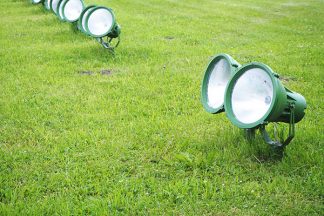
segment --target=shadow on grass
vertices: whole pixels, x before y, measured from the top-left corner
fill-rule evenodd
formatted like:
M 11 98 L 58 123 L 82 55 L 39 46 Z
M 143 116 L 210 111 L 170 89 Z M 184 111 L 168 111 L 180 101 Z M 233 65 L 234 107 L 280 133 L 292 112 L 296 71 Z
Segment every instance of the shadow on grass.
M 257 133 L 254 139 L 246 139 L 246 146 L 247 148 L 245 153 L 251 155 L 253 161 L 257 162 L 261 164 L 266 163 L 274 163 L 281 162 L 285 156 L 287 156 L 285 153 L 285 149 L 283 148 L 271 146 L 264 141 L 261 134 Z

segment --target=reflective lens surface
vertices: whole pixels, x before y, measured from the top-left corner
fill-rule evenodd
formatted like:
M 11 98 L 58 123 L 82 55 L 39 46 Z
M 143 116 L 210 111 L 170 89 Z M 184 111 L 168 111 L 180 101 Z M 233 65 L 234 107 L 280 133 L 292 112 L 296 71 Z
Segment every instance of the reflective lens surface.
M 70 0 L 66 2 L 66 3 L 63 7 L 63 13 L 67 21 L 73 22 L 79 19 L 81 13 L 84 7 L 83 2 L 80 0 Z
M 232 108 L 233 112 L 236 117 L 238 121 L 247 124 L 255 122 L 262 118 L 267 112 L 271 105 L 273 94 L 273 85 L 270 77 L 267 72 L 259 68 L 253 68 L 248 70 L 240 76 L 234 85 L 231 97 Z
M 41 2 L 43 0 L 32 0 L 32 3 L 37 4 Z
M 225 89 L 231 75 L 231 68 L 229 64 L 225 59 L 220 59 L 215 65 L 209 77 L 208 84 L 207 94 L 208 98 L 208 105 L 213 108 L 217 108 L 224 104 L 224 99 Z
M 109 32 L 113 26 L 114 24 L 114 19 L 113 15 L 110 10 L 109 10 L 106 8 L 95 8 L 89 15 L 89 17 L 87 21 L 87 25 L 89 32 L 90 33 L 95 36 L 99 36 L 97 37 L 103 36 Z

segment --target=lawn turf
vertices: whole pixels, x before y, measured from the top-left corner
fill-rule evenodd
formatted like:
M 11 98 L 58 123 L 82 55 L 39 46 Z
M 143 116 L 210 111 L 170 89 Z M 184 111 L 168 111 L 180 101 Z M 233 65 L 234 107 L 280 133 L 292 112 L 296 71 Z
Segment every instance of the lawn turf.
M 97 4 L 112 7 L 122 28 L 121 43 L 114 55 L 104 49 L 93 39 L 73 29 L 71 24 L 62 22 L 40 5 L 32 5 L 26 0 L 0 0 L 0 215 L 216 215 L 324 215 L 323 134 L 324 24 L 324 2 L 320 0 L 245 0 L 218 1 L 212 0 L 136 0 L 130 1 L 86 0 L 87 4 Z M 216 53 L 228 53 L 242 64 L 258 61 L 267 64 L 282 76 L 282 83 L 291 89 L 304 95 L 308 105 L 305 118 L 296 125 L 296 136 L 286 149 L 284 157 L 279 159 L 259 137 L 252 143 L 245 141 L 241 131 L 231 124 L 224 114 L 210 115 L 203 108 L 200 102 L 201 81 L 208 62 Z M 288 125 L 280 124 L 282 128 Z

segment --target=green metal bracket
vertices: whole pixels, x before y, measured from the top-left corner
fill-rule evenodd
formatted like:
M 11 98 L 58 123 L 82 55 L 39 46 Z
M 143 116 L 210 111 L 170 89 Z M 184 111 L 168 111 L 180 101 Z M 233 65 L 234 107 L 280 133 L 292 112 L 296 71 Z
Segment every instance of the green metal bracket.
M 107 40 L 106 41 L 102 38 L 104 37 L 96 38 L 99 43 L 105 48 L 113 52 L 114 52 L 114 49 L 119 45 L 120 41 L 121 28 L 119 24 L 116 24 L 112 31 L 106 36 Z M 115 45 L 111 45 L 111 43 L 114 38 L 117 38 L 117 43 Z
M 261 125 L 259 129 L 266 143 L 267 143 L 272 146 L 277 147 L 283 148 L 289 144 L 294 137 L 295 135 L 295 113 L 294 115 L 295 104 L 291 102 L 289 107 L 290 109 L 290 116 L 289 129 L 289 133 L 287 138 L 282 142 L 275 140 L 277 141 L 272 140 L 269 135 L 265 128 L 266 124 Z
M 105 42 L 104 38 L 100 37 L 102 38 L 96 38 L 99 43 L 105 48 L 113 52 L 114 52 L 114 49 L 119 45 L 120 41 L 120 37 L 118 35 L 117 39 L 117 43 L 115 45 L 111 45 L 111 43 L 114 38 L 109 38 L 111 37 L 107 36 L 107 40 Z

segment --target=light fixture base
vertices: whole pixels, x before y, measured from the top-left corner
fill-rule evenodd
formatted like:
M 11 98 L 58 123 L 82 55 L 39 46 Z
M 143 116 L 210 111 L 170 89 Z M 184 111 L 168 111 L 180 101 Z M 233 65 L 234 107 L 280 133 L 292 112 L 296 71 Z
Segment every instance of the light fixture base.
M 120 40 L 121 28 L 119 24 L 116 24 L 112 31 L 106 36 L 106 40 L 105 42 L 104 37 L 101 37 L 95 39 L 105 48 L 113 52 L 114 52 L 114 49 L 119 46 Z M 117 42 L 113 45 L 112 46 L 112 41 L 113 39 L 117 39 Z
M 265 142 L 272 146 L 276 147 L 283 148 L 289 144 L 294 137 L 295 135 L 295 114 L 294 109 L 295 111 L 295 105 L 294 103 L 290 103 L 289 106 L 290 111 L 289 122 L 289 131 L 288 136 L 283 142 L 277 141 L 272 140 L 266 130 L 266 124 L 261 125 L 259 128 Z
M 110 51 L 114 52 L 114 49 L 119 45 L 120 41 L 120 37 L 117 37 L 117 41 L 115 45 L 111 45 L 113 44 L 111 43 L 114 38 L 110 38 L 108 35 L 106 38 L 106 42 L 103 37 L 97 38 L 96 39 L 104 48 L 109 50 Z

